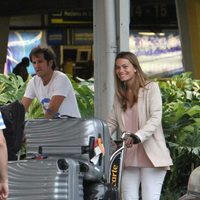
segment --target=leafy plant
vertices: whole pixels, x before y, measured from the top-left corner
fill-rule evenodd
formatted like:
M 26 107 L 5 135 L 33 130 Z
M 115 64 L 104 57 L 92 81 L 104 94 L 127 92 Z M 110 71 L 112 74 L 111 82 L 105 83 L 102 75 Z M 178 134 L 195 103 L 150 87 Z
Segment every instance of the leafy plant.
M 171 193 L 176 191 L 180 194 L 186 192 L 188 180 L 190 174 L 193 169 L 200 165 L 200 99 L 200 80 L 193 80 L 191 77 L 191 73 L 182 73 L 184 74 L 177 75 L 166 81 L 161 81 L 159 82 L 162 94 L 163 102 L 163 127 L 166 139 L 173 161 L 173 165 L 171 168 L 171 173 L 168 173 L 166 180 L 164 189 L 164 193 Z
M 39 99 L 34 99 L 31 104 L 27 113 L 26 114 L 26 119 L 35 119 L 44 118 L 44 115 L 41 104 L 40 103 L 38 100 Z
M 94 92 L 91 87 L 92 87 L 93 83 L 93 81 L 83 81 L 77 82 L 71 77 L 73 76 L 68 75 L 72 83 L 73 87 L 75 91 L 76 96 L 79 108 L 79 109 L 81 113 L 82 118 L 94 117 Z
M 12 102 L 16 100 L 21 100 L 22 97 L 24 93 L 26 86 L 26 82 L 25 84 L 20 76 L 17 76 L 12 73 L 11 73 L 8 75 L 0 74 L 0 105 L 3 105 L 7 103 Z

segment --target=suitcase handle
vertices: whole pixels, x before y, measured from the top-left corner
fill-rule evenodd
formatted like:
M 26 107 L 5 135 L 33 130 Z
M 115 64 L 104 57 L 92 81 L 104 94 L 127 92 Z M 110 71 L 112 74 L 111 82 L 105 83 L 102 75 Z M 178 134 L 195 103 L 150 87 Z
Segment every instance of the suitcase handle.
M 67 146 L 69 147 L 61 146 L 39 146 L 39 147 L 38 151 L 40 155 L 48 155 L 46 156 L 52 155 L 75 154 L 89 154 L 89 158 L 90 160 L 94 157 L 95 153 L 94 151 L 95 137 L 90 137 L 89 140 L 89 145 L 87 146 Z
M 88 153 L 89 155 L 89 159 L 91 160 L 95 155 L 94 149 L 95 143 L 95 137 L 90 137 L 89 140 L 89 145 L 87 146 L 82 146 L 82 153 L 84 154 Z

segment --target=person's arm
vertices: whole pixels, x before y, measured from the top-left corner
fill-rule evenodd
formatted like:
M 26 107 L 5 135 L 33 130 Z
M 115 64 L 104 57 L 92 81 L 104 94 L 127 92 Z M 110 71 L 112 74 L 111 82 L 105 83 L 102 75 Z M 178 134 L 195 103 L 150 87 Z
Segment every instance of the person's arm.
M 4 138 L 2 130 L 0 130 L 0 156 L 1 154 L 0 159 L 0 199 L 7 199 L 9 191 L 8 188 L 8 175 L 7 166 L 8 158 L 7 151 L 6 142 Z
M 119 123 L 117 117 L 117 113 L 116 115 L 117 111 L 117 106 L 121 106 L 117 103 L 116 97 L 115 96 L 111 111 L 108 116 L 106 120 L 111 137 L 112 135 L 117 129 L 119 125 Z
M 125 142 L 127 148 L 129 148 L 133 146 L 133 144 L 137 144 L 141 143 L 141 141 L 139 137 L 133 133 L 131 134 L 129 135 L 131 136 L 128 136 Z
M 64 100 L 65 97 L 60 95 L 56 95 L 52 97 L 50 102 L 49 105 L 48 109 L 45 110 L 45 118 L 55 118 L 57 114 L 60 107 L 60 106 Z
M 24 104 L 25 111 L 28 111 L 28 109 L 31 103 L 32 103 L 32 99 L 25 97 L 23 97 L 21 103 L 22 101 L 23 106 Z
M 158 83 L 156 83 L 152 82 L 150 86 L 147 91 L 148 91 L 148 96 L 146 100 L 144 101 L 148 101 L 148 107 L 147 105 L 143 105 L 149 108 L 147 109 L 146 110 L 146 117 L 148 116 L 146 123 L 134 134 L 143 142 L 151 137 L 155 132 L 157 128 L 161 125 L 162 115 L 162 101 L 160 89 Z M 137 111 L 140 112 L 140 111 L 141 110 Z
M 113 104 L 111 111 L 106 120 L 106 121 L 108 128 L 110 136 L 111 145 L 112 153 L 116 151 L 118 147 L 116 143 L 115 142 L 112 137 L 113 133 L 117 130 L 118 126 L 118 121 L 116 115 L 116 103 L 117 105 L 116 101 L 117 102 L 115 98 Z

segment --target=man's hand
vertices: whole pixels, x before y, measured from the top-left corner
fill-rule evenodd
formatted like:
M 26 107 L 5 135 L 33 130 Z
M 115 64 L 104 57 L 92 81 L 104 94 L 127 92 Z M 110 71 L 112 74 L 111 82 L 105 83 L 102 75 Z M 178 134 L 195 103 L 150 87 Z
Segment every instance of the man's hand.
M 9 190 L 8 187 L 8 181 L 4 181 L 6 182 L 0 182 L 0 200 L 6 200 L 8 197 Z
M 58 117 L 57 114 L 60 107 L 65 98 L 64 96 L 56 95 L 52 97 L 48 107 L 48 109 L 46 109 L 45 114 L 45 118 L 56 118 Z

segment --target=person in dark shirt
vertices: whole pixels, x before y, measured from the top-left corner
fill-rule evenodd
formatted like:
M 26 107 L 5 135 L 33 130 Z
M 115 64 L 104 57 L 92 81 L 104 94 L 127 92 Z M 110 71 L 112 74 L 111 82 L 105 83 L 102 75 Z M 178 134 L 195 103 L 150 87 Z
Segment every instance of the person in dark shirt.
M 14 74 L 17 75 L 21 76 L 24 82 L 28 79 L 28 74 L 29 76 L 27 69 L 27 68 L 29 65 L 29 58 L 27 57 L 23 57 L 25 58 L 22 58 L 21 62 L 18 63 L 15 67 L 13 71 Z

